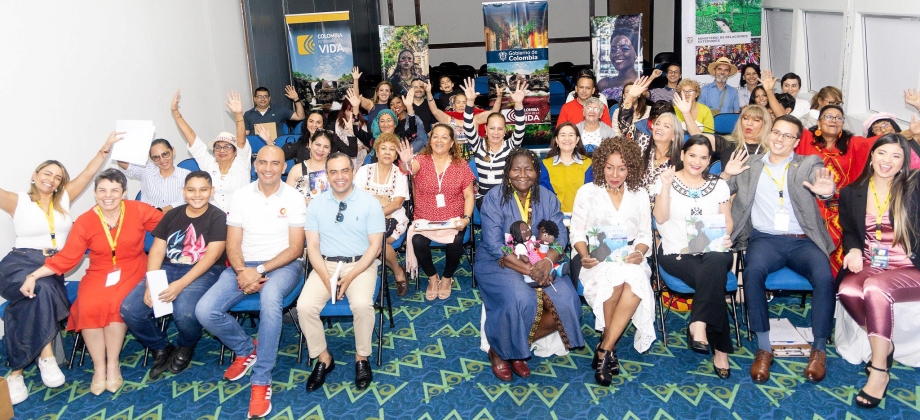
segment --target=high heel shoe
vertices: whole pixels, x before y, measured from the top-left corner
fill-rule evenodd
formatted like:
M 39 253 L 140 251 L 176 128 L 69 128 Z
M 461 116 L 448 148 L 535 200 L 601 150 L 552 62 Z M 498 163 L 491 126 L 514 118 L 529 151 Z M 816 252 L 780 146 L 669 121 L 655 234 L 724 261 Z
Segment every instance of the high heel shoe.
M 91 382 L 90 391 L 93 395 L 99 396 L 100 395 L 106 390 L 105 385 L 106 384 L 104 380 L 103 381 L 97 382 Z
M 885 385 L 885 389 L 880 397 L 874 397 L 867 394 L 864 390 L 860 390 L 855 401 L 857 405 L 863 408 L 874 408 L 878 406 L 882 399 L 886 396 L 888 387 L 890 384 L 890 376 L 889 369 L 881 369 L 871 366 L 868 367 L 871 369 L 877 371 L 886 373 L 889 377 L 889 383 Z M 862 401 L 858 398 L 862 398 L 865 402 Z
M 687 344 L 689 349 L 695 352 L 703 354 L 710 354 L 710 346 L 708 342 L 698 341 L 694 340 L 688 325 L 687 332 Z
M 112 393 L 117 393 L 122 386 L 124 382 L 122 376 L 114 380 L 105 380 L 105 389 Z
M 610 350 L 604 350 L 604 355 L 602 360 L 600 361 L 595 374 L 595 379 L 596 383 L 602 386 L 610 386 L 613 376 L 619 375 L 619 368 L 618 359 L 614 348 Z
M 715 360 L 713 357 L 713 367 L 714 371 L 719 378 L 724 379 L 729 379 L 731 371 L 730 364 L 728 368 L 720 368 L 715 365 Z
M 595 349 L 594 355 L 592 360 L 591 367 L 594 371 L 597 369 L 600 361 L 599 353 L 602 340 L 597 345 Z
M 892 350 L 888 355 L 886 361 L 886 367 L 887 369 L 891 369 L 893 365 L 893 360 L 894 346 L 892 343 Z M 873 367 L 871 361 L 871 359 L 866 365 L 864 369 L 867 377 L 870 373 L 870 369 L 874 368 Z

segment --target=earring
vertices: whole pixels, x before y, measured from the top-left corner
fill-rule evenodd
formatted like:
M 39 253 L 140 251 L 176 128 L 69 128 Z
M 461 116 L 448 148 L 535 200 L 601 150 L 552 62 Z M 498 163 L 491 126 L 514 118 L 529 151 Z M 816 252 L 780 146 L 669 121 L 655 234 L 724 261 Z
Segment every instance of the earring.
M 840 139 L 842 137 L 843 131 L 841 131 L 840 133 L 839 131 L 837 138 Z
M 822 134 L 822 132 L 820 128 L 816 129 L 814 133 L 816 135 L 814 136 L 819 136 L 819 138 Z
M 35 180 L 33 178 L 31 181 L 32 186 L 33 185 L 35 184 Z

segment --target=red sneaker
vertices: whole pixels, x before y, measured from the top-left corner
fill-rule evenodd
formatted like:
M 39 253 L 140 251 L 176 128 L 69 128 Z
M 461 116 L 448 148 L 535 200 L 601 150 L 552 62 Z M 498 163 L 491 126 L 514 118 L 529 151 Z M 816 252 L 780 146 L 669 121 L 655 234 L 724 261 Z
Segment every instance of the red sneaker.
M 270 400 L 272 393 L 271 387 L 266 385 L 251 385 L 251 397 L 248 414 L 248 418 L 261 417 L 265 417 L 270 413 L 272 408 Z
M 245 376 L 252 367 L 257 362 L 257 341 L 254 341 L 255 348 L 252 353 L 246 356 L 239 356 L 235 358 L 233 362 L 224 374 L 224 379 L 231 381 L 235 381 Z

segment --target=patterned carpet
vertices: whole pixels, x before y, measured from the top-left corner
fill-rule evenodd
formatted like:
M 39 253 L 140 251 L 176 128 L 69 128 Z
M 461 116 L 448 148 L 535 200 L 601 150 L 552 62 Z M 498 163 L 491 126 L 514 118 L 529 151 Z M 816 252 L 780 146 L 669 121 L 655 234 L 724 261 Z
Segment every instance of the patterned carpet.
M 866 378 L 861 367 L 844 362 L 829 346 L 827 379 L 815 386 L 802 377 L 806 359 L 777 359 L 770 382 L 760 385 L 753 383 L 746 372 L 753 358 L 754 344 L 745 339 L 743 348 L 731 356 L 732 377 L 727 381 L 716 378 L 709 359 L 686 349 L 684 334 L 687 314 L 672 313 L 668 318 L 668 348 L 659 340 L 647 354 L 638 354 L 632 347 L 631 334 L 619 342 L 618 351 L 623 372 L 608 389 L 595 386 L 589 361 L 598 338 L 590 308 L 583 306 L 582 328 L 589 346 L 562 357 L 530 359 L 532 377 L 504 383 L 493 377 L 486 355 L 479 350 L 480 302 L 478 291 L 470 288 L 470 272 L 464 261 L 448 301 L 425 302 L 424 291 L 413 290 L 404 298 L 397 298 L 393 287 L 395 329 L 386 324 L 382 367 L 374 367 L 375 383 L 362 393 L 353 388 L 353 333 L 348 319 L 334 320 L 327 332 L 330 348 L 337 360 L 337 369 L 331 373 L 323 390 L 308 394 L 303 389 L 311 367 L 296 361 L 298 337 L 292 324 L 284 325 L 277 365 L 274 370 L 273 409 L 268 419 L 370 418 L 449 419 L 613 419 L 766 418 L 781 419 L 920 418 L 920 372 L 896 363 L 887 399 L 876 410 L 863 410 L 854 404 L 855 397 Z M 68 382 L 59 389 L 45 389 L 34 365 L 25 372 L 30 398 L 14 408 L 19 419 L 245 419 L 249 397 L 248 377 L 233 384 L 220 379 L 227 364 L 217 365 L 219 343 L 208 335 L 200 342 L 192 368 L 178 375 L 165 374 L 156 380 L 148 380 L 142 364 L 144 350 L 130 336 L 121 357 L 125 386 L 115 395 L 107 393 L 97 397 L 88 392 L 92 373 L 88 356 L 84 366 L 64 371 Z M 776 316 L 789 317 L 796 325 L 808 325 L 808 306 L 801 310 L 797 297 L 774 298 L 770 311 Z M 64 347 L 69 350 L 74 339 L 67 335 Z

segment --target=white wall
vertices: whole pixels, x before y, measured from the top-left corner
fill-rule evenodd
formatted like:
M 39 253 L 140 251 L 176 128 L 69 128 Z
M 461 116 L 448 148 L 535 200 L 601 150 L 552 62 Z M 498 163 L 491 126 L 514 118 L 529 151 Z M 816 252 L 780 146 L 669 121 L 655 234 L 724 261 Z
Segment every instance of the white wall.
M 224 104 L 225 93 L 232 89 L 241 90 L 245 107 L 251 107 L 251 90 L 240 3 L 230 0 L 131 2 L 104 0 L 85 2 L 53 0 L 38 2 L 0 2 L 0 54 L 4 63 L 0 86 L 4 97 L 0 109 L 3 116 L 5 160 L 0 167 L 0 188 L 13 191 L 26 190 L 34 167 L 46 159 L 59 159 L 71 174 L 79 173 L 104 142 L 117 119 L 152 119 L 157 127 L 157 136 L 170 140 L 176 148 L 180 159 L 188 157 L 184 142 L 169 112 L 170 99 L 177 88 L 183 91 L 182 113 L 202 138 L 209 138 L 221 131 L 233 131 L 234 123 Z M 13 230 L 8 217 L 0 215 L 0 257 L 13 246 Z M 94 204 L 91 192 L 82 195 L 73 205 L 73 212 L 80 215 Z M 132 198 L 137 191 L 137 183 L 132 183 L 129 193 Z
M 421 23 L 429 25 L 429 42 L 435 44 L 448 43 L 475 42 L 482 45 L 474 47 L 430 50 L 430 63 L 434 66 L 446 61 L 471 65 L 478 69 L 486 61 L 485 57 L 482 2 L 478 1 L 421 1 L 420 6 Z M 580 37 L 589 37 L 589 19 L 591 15 L 588 2 L 584 0 L 563 1 L 555 0 L 549 2 L 549 38 Z M 590 46 L 588 41 L 584 42 L 549 44 L 549 63 L 568 61 L 578 64 L 590 64 Z M 415 25 L 415 9 L 413 0 L 393 0 L 394 12 L 394 25 Z M 380 0 L 380 24 L 388 24 L 388 11 L 387 0 Z M 606 1 L 596 0 L 596 16 L 606 15 L 607 11 Z
M 841 88 L 844 94 L 844 107 L 848 117 L 848 128 L 857 133 L 862 133 L 862 122 L 875 112 L 869 108 L 866 49 L 867 36 L 864 32 L 863 18 L 867 15 L 881 15 L 893 17 L 920 18 L 920 2 L 911 0 L 811 0 L 804 2 L 797 0 L 763 0 L 763 7 L 793 10 L 792 47 L 790 54 L 791 70 L 803 78 L 803 86 L 798 97 L 808 100 L 823 86 L 809 86 L 807 78 L 809 53 L 806 49 L 806 36 L 804 12 L 832 12 L 843 13 L 844 27 L 837 35 L 842 41 L 842 64 L 835 85 Z M 903 66 L 898 57 L 906 53 L 903 47 L 911 44 L 916 37 L 914 33 L 903 33 L 893 37 L 887 45 L 869 47 L 890 48 L 888 66 L 901 66 L 900 70 L 904 77 L 888 81 L 886 99 L 890 106 L 892 97 L 909 88 L 917 88 L 920 80 L 920 66 Z M 896 113 L 900 116 L 916 113 L 913 108 L 894 100 L 901 108 L 880 110 Z M 762 67 L 769 68 L 769 43 L 765 42 L 761 45 L 764 49 Z M 907 128 L 908 122 L 903 119 L 899 122 L 903 130 Z M 764 36 L 768 38 L 770 34 L 766 32 Z
M 653 25 L 654 32 L 651 58 L 654 59 L 655 54 L 663 52 L 675 52 L 674 35 L 675 28 L 679 28 L 675 21 L 675 1 L 681 0 L 655 0 L 653 6 L 653 16 L 654 20 Z

